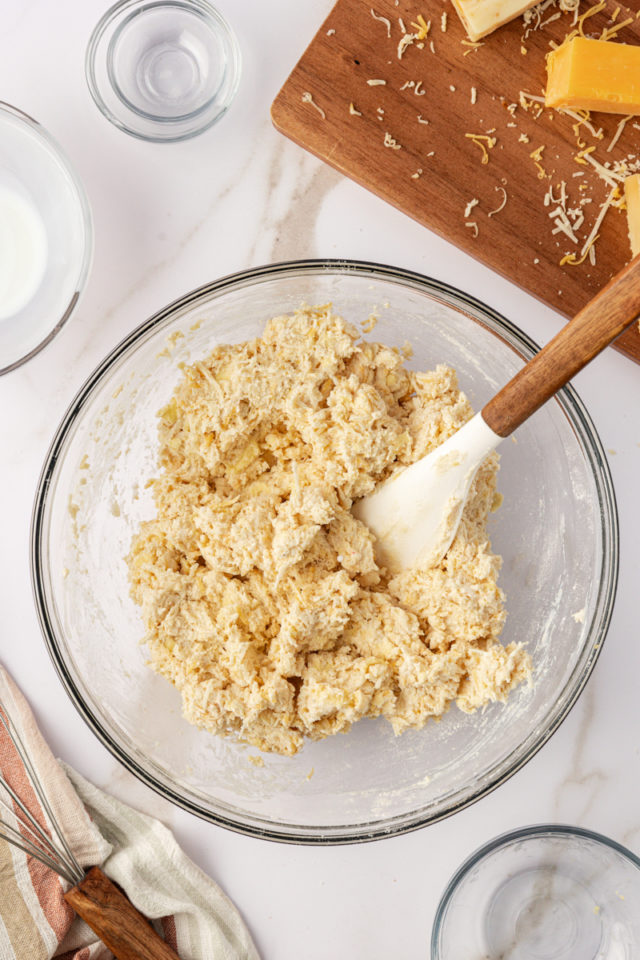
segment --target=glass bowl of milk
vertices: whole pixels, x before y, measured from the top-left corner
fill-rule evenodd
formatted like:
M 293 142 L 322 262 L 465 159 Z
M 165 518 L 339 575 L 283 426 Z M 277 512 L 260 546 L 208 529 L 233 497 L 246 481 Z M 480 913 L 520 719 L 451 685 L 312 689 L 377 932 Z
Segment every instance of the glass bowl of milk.
M 86 281 L 92 255 L 92 227 L 90 210 L 83 187 L 58 145 L 39 123 L 13 106 L 0 102 L 0 373 L 6 373 L 28 360 L 51 340 L 73 312 Z

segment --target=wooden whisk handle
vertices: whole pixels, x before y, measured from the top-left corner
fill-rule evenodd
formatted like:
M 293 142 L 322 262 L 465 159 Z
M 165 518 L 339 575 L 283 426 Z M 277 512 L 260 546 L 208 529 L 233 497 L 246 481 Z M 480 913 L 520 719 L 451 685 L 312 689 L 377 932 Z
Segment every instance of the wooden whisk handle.
M 501 437 L 508 436 L 640 316 L 640 254 L 621 271 L 531 360 L 482 409 L 483 420 Z
M 65 899 L 73 909 L 96 933 L 118 960 L 179 960 L 178 956 L 155 931 L 145 917 L 139 913 L 126 896 L 98 867 L 93 867 L 81 882 L 65 894 Z

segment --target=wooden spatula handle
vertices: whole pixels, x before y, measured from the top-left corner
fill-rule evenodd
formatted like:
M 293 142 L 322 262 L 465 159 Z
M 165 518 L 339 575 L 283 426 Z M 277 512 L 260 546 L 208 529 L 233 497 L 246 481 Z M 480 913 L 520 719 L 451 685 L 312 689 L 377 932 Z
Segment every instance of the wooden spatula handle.
M 155 931 L 146 918 L 141 915 L 124 894 L 98 867 L 93 867 L 80 883 L 65 894 L 65 899 L 73 909 L 96 933 L 118 960 L 179 960 L 178 956 Z
M 501 437 L 508 436 L 640 316 L 640 254 L 621 271 L 529 362 L 483 407 L 482 416 L 488 426 Z

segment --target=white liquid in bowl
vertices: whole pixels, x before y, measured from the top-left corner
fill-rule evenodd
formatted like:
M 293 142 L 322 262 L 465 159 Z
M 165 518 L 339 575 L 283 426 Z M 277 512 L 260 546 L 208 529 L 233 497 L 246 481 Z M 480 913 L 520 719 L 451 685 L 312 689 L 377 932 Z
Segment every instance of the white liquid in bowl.
M 0 183 L 0 321 L 13 316 L 25 307 L 39 288 L 46 270 L 48 246 L 45 227 L 41 217 L 33 203 L 23 194 Z

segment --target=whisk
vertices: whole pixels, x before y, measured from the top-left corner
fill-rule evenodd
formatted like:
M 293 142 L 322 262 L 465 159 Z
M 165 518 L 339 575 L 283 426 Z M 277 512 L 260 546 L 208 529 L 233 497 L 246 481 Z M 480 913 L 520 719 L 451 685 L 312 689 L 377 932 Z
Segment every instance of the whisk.
M 54 871 L 72 886 L 63 896 L 72 908 L 96 933 L 118 960 L 179 960 L 178 956 L 155 931 L 146 918 L 139 913 L 126 896 L 99 868 L 94 866 L 87 872 L 80 866 L 58 824 L 45 792 L 18 731 L 0 700 L 0 722 L 14 747 L 24 768 L 31 786 L 48 822 L 49 830 L 38 821 L 0 771 L 0 837 Z

